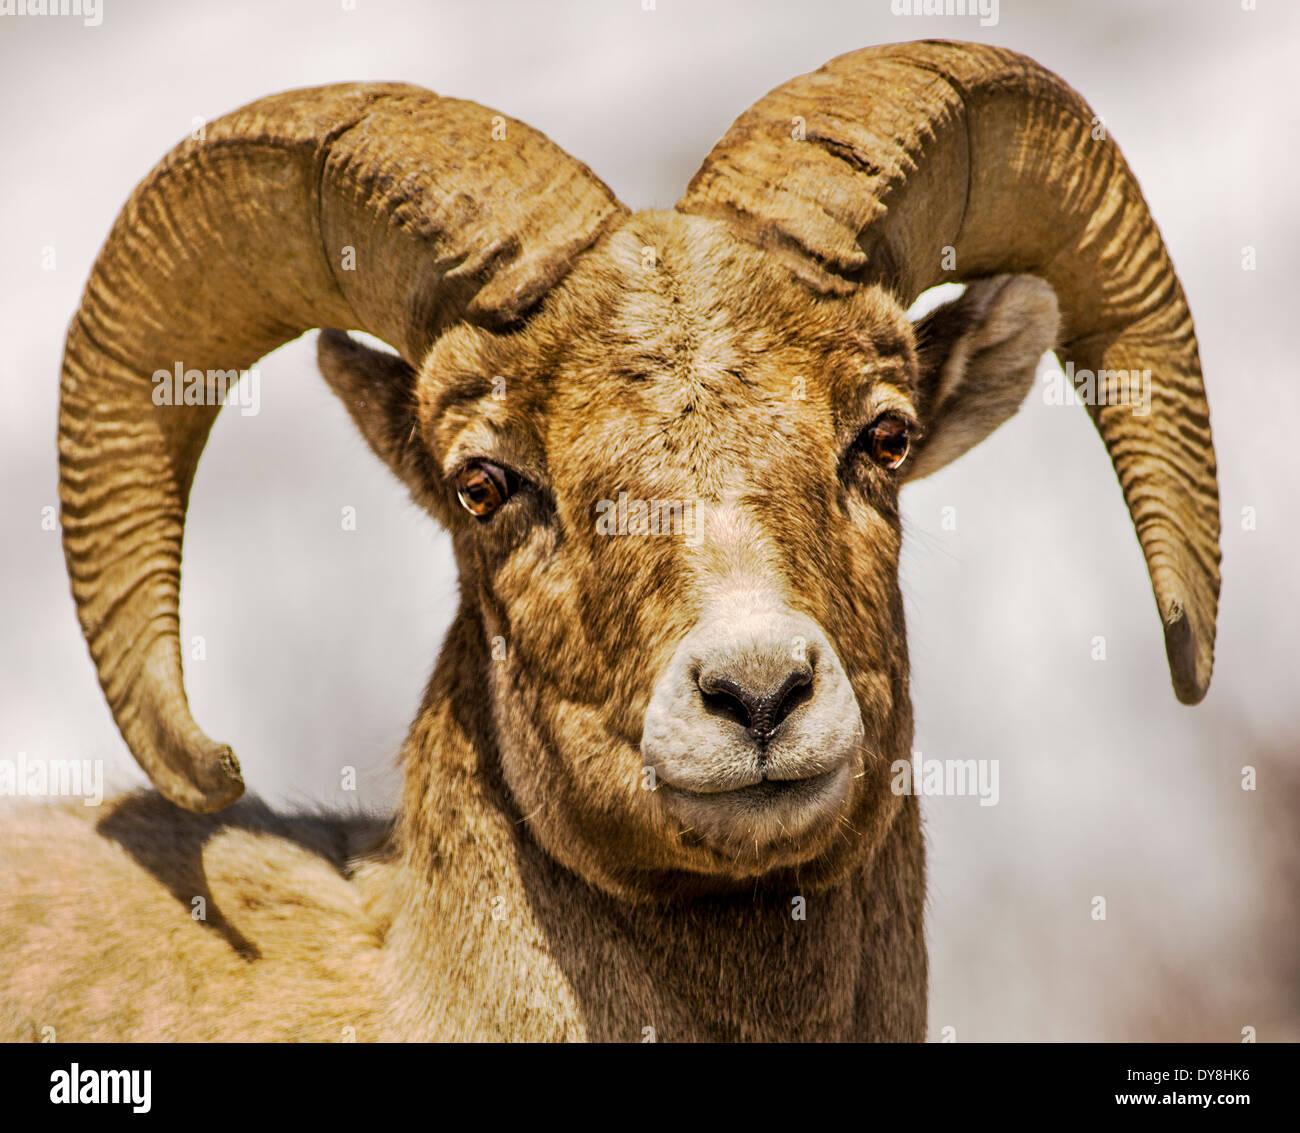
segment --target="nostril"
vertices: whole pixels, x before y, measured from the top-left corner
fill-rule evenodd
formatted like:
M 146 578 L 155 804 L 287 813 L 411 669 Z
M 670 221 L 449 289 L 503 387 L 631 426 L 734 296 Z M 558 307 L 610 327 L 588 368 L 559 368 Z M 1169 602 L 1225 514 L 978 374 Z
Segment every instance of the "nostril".
M 760 743 L 768 742 L 796 708 L 811 696 L 812 667 L 802 663 L 788 671 L 776 687 L 760 692 L 731 676 L 714 674 L 701 674 L 697 681 L 705 704 L 716 713 L 733 720 L 745 728 L 750 737 Z
M 751 718 L 748 695 L 734 682 L 727 678 L 704 679 L 698 681 L 704 702 L 716 714 L 735 721 L 745 728 L 750 728 Z

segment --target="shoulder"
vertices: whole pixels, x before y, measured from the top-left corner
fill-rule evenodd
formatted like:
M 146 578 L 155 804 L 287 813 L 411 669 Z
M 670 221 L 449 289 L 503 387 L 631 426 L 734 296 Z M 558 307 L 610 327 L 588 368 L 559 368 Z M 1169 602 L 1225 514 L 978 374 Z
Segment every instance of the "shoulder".
M 267 1029 L 316 1036 L 314 1000 L 336 1025 L 340 1000 L 355 996 L 382 942 L 383 929 L 351 875 L 358 856 L 383 842 L 384 822 L 369 817 L 335 818 L 312 814 L 278 816 L 257 799 L 243 800 L 215 816 L 183 813 L 151 791 L 97 806 L 8 804 L 0 812 L 0 949 L 9 961 L 0 977 L 0 1032 L 11 1038 L 37 1038 L 51 1025 L 58 1040 L 203 1037 L 206 1032 L 270 1037 Z M 358 1030 L 364 1029 L 364 1005 L 357 1000 Z

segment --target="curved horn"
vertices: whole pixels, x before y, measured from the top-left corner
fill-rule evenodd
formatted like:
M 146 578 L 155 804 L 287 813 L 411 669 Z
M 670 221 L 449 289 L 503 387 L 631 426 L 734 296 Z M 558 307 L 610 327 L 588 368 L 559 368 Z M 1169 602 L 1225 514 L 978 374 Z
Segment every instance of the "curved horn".
M 179 572 L 186 505 L 195 467 L 219 406 L 154 404 L 156 371 L 243 370 L 276 346 L 315 326 L 363 329 L 390 343 L 416 367 L 439 332 L 458 319 L 505 326 L 525 314 L 625 210 L 594 175 L 536 131 L 481 107 L 401 84 L 349 84 L 291 92 L 260 100 L 208 126 L 204 137 L 178 145 L 139 186 L 122 210 L 98 259 L 67 337 L 62 374 L 59 441 L 63 542 L 78 613 L 109 705 L 129 748 L 160 792 L 179 806 L 205 813 L 229 804 L 244 788 L 231 748 L 209 740 L 193 722 L 184 692 L 179 641 Z
M 1143 549 L 1164 629 L 1173 686 L 1180 701 L 1195 703 L 1205 695 L 1211 676 L 1219 580 L 1219 518 L 1215 458 L 1192 318 L 1167 252 L 1133 175 L 1101 122 L 1073 89 L 1023 55 L 982 45 L 929 41 L 855 51 L 776 89 L 740 117 L 709 155 L 677 206 L 680 211 L 724 218 L 748 238 L 787 258 L 805 280 L 827 291 L 875 281 L 892 288 L 906 308 L 923 289 L 940 282 L 1012 271 L 1038 275 L 1052 283 L 1061 305 L 1064 332 L 1056 353 L 1081 371 L 1151 371 L 1150 415 L 1134 414 L 1132 404 L 1091 405 L 1089 410 L 1110 454 Z

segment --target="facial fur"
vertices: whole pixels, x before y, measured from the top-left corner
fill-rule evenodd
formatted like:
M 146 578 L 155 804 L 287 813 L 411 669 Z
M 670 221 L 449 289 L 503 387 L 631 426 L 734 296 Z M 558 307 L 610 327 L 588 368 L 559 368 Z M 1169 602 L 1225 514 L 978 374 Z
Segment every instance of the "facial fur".
M 460 328 L 435 346 L 417 384 L 421 433 L 446 481 L 470 460 L 489 460 L 519 473 L 524 485 L 495 515 L 480 521 L 447 502 L 465 595 L 480 608 L 503 775 L 531 832 L 548 851 L 592 882 L 626 897 L 729 889 L 781 871 L 812 887 L 837 879 L 873 852 L 900 801 L 888 791 L 888 763 L 905 753 L 911 729 L 903 616 L 897 581 L 900 534 L 896 478 L 852 449 L 859 431 L 886 408 L 910 418 L 917 366 L 910 328 L 894 301 L 874 288 L 847 298 L 817 297 L 787 280 L 764 280 L 781 269 L 710 222 L 671 214 L 640 214 L 588 256 L 540 314 L 515 335 Z M 696 720 L 695 750 L 683 739 L 669 760 L 646 758 L 642 739 L 657 686 L 687 637 L 702 627 L 753 624 L 761 620 L 790 648 L 820 655 L 813 696 L 791 714 L 788 731 L 815 706 L 824 708 L 805 742 L 833 746 L 839 759 L 811 817 L 796 797 L 777 806 L 748 796 L 722 804 L 737 812 L 717 819 L 712 799 L 693 807 L 665 777 L 726 748 L 726 721 Z M 682 501 L 695 518 L 658 534 L 602 534 L 598 519 L 623 492 L 630 501 Z M 784 755 L 789 775 L 820 754 L 795 745 Z

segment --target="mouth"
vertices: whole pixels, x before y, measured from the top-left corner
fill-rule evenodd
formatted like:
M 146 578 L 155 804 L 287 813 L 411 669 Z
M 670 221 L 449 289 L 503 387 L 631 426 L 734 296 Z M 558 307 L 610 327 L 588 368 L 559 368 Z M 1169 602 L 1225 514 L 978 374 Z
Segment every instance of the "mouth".
M 797 779 L 770 779 L 765 777 L 754 783 L 737 787 L 720 786 L 715 789 L 690 789 L 667 783 L 662 783 L 669 791 L 702 800 L 726 799 L 735 802 L 751 802 L 762 804 L 790 798 L 808 798 L 818 794 L 839 772 L 838 768 L 824 773 Z
M 801 779 L 763 779 L 743 786 L 704 790 L 679 787 L 661 779 L 657 790 L 663 792 L 664 802 L 686 829 L 715 844 L 758 846 L 807 840 L 821 831 L 839 816 L 850 782 L 849 765 L 844 765 Z

